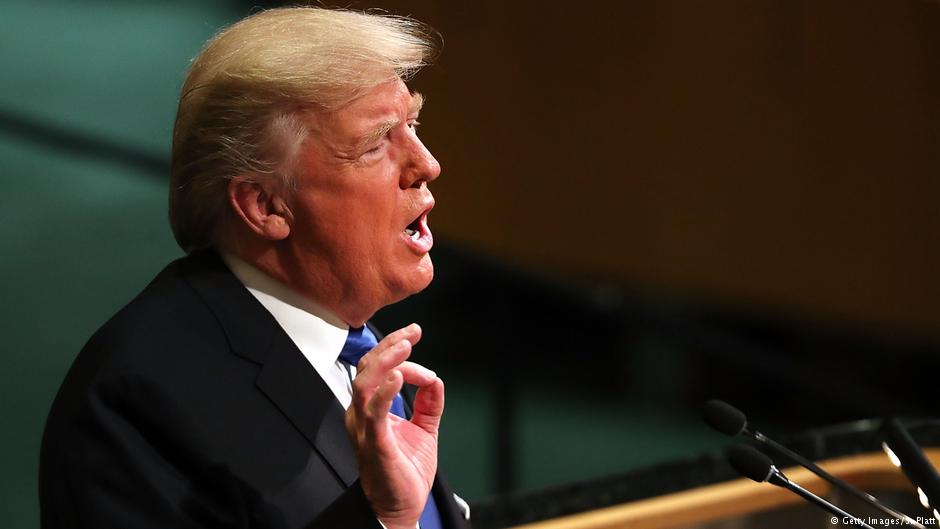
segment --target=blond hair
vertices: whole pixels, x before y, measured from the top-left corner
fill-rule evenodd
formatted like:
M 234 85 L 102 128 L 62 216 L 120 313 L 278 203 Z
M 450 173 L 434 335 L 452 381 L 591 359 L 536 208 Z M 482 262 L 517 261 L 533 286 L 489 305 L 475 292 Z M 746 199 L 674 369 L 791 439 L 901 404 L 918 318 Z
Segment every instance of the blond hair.
M 292 7 L 262 11 L 232 25 L 212 38 L 193 61 L 183 85 L 173 135 L 169 204 L 170 225 L 178 243 L 186 252 L 217 245 L 226 208 L 226 188 L 230 179 L 238 175 L 255 180 L 272 179 L 277 185 L 292 186 L 294 156 L 308 135 L 307 118 L 310 111 L 339 108 L 377 85 L 397 78 L 408 79 L 428 62 L 434 49 L 429 28 L 409 18 L 307 7 Z

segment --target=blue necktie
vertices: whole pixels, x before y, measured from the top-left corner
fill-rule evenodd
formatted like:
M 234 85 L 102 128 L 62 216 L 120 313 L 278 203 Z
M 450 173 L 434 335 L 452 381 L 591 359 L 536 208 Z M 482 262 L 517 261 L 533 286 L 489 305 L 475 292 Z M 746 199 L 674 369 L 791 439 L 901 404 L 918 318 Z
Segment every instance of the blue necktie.
M 353 366 L 357 366 L 361 358 L 369 351 L 377 345 L 376 337 L 366 325 L 358 329 L 350 328 L 347 339 L 339 356 L 339 360 Z M 429 494 L 425 508 L 420 517 L 419 524 L 421 529 L 441 529 L 442 525 L 437 507 L 432 494 Z M 400 393 L 395 395 L 389 411 L 399 417 L 405 418 L 404 402 Z

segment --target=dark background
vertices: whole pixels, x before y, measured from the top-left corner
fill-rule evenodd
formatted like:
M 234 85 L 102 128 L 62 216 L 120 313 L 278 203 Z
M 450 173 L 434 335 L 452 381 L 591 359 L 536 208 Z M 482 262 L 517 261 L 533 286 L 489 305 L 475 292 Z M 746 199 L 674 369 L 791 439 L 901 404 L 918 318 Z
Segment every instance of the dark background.
M 380 313 L 376 320 L 387 329 L 418 320 L 427 331 L 416 357 L 443 375 L 449 392 L 440 456 L 455 488 L 472 501 L 597 477 L 702 453 L 726 442 L 700 424 L 697 410 L 704 399 L 721 396 L 744 408 L 761 430 L 784 433 L 884 414 L 936 416 L 935 378 L 940 357 L 940 243 L 938 118 L 940 2 L 916 0 L 641 1 L 561 4 L 534 2 L 439 3 L 416 1 L 342 4 L 355 8 L 378 7 L 426 21 L 443 34 L 442 54 L 412 85 L 427 96 L 420 134 L 445 168 L 434 186 L 437 279 L 426 292 Z M 3 310 L 4 368 L 0 373 L 0 399 L 5 425 L 0 433 L 0 517 L 8 527 L 37 527 L 36 471 L 39 437 L 54 392 L 85 339 L 178 253 L 165 220 L 167 155 L 177 92 L 189 60 L 213 32 L 257 8 L 249 2 L 49 2 L 8 2 L 0 19 L 0 131 Z

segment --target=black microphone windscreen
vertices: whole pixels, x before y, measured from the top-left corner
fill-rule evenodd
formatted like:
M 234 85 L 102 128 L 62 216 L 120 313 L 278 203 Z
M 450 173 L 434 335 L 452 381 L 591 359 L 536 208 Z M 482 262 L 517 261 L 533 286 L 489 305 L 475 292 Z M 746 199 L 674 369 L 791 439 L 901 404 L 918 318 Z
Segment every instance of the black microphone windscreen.
M 735 436 L 741 433 L 747 425 L 746 417 L 743 412 L 723 401 L 715 399 L 705 403 L 703 411 L 704 419 L 707 424 L 716 430 L 724 434 L 731 436 Z
M 771 468 L 773 464 L 770 458 L 753 447 L 746 445 L 738 445 L 729 449 L 728 454 L 728 460 L 734 470 L 743 476 L 758 482 L 764 482 L 768 480 L 772 472 Z

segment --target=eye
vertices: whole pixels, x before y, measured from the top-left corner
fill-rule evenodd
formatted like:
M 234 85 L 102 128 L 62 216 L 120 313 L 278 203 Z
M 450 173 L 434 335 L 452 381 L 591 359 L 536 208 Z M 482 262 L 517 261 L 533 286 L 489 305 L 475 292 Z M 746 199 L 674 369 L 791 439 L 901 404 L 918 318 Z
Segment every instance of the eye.
M 412 130 L 412 131 L 416 131 L 416 130 L 420 124 L 416 119 L 412 119 L 414 120 L 409 120 L 407 124 L 408 128 Z
M 379 158 L 384 153 L 385 149 L 389 142 L 388 138 L 387 136 L 376 143 L 362 151 L 358 158 L 361 160 L 373 160 Z

